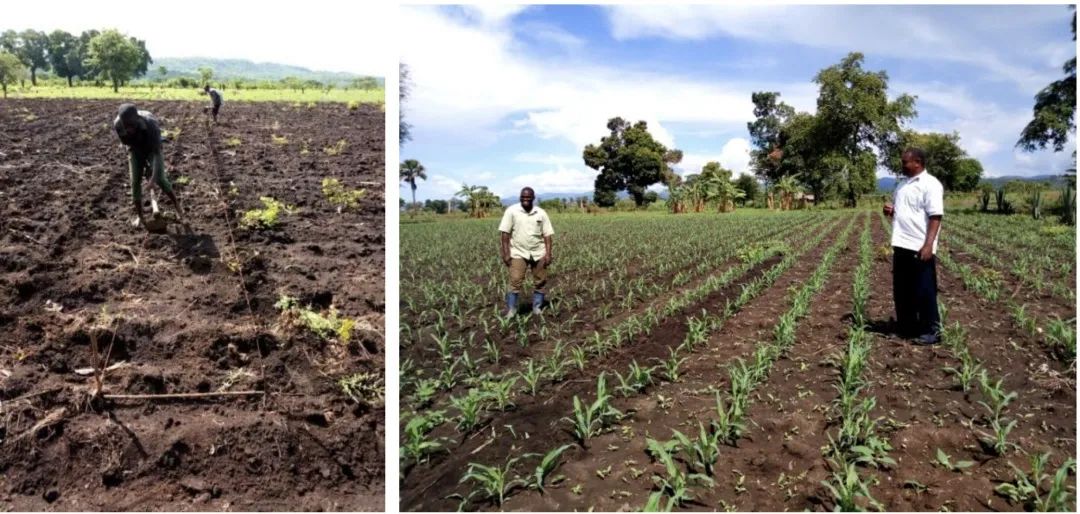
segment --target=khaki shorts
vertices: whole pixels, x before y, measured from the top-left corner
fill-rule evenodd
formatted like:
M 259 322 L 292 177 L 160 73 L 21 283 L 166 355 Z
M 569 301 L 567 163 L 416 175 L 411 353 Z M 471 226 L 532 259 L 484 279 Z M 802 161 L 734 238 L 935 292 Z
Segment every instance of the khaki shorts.
M 512 293 L 520 293 L 522 288 L 526 273 L 528 269 L 532 270 L 535 291 L 542 293 L 547 283 L 547 273 L 542 259 L 538 260 L 527 260 L 520 258 L 512 258 L 510 265 L 510 288 Z

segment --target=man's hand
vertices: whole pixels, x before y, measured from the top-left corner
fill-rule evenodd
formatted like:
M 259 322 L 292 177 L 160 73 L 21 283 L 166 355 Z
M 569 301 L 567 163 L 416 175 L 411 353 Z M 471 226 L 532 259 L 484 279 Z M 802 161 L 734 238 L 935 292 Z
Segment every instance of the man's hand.
M 546 253 L 544 257 L 543 258 L 543 263 L 545 268 L 549 267 L 551 263 L 553 260 L 553 255 L 550 253 Z
M 511 259 L 512 258 L 507 255 L 502 255 L 501 258 L 505 266 L 509 267 L 511 263 Z
M 893 216 L 894 212 L 894 208 L 892 204 L 890 203 L 885 203 L 882 210 L 883 214 L 887 216 Z
M 925 244 L 919 249 L 918 256 L 920 260 L 925 262 L 930 261 L 933 257 L 933 248 L 931 244 Z

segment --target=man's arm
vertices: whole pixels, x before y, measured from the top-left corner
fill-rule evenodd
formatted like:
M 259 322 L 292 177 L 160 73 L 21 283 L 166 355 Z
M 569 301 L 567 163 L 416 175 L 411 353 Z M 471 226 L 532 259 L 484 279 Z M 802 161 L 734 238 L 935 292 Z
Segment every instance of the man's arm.
M 936 239 L 941 225 L 943 215 L 932 215 L 929 219 L 927 234 L 926 239 L 920 250 L 919 255 L 920 259 L 924 261 L 929 261 L 933 256 L 933 243 Z
M 511 261 L 510 254 L 510 233 L 506 232 L 501 232 L 501 236 L 500 255 L 503 262 L 506 266 L 509 266 Z
M 543 239 L 545 247 L 545 252 L 544 263 L 545 267 L 549 266 L 553 260 L 552 243 L 552 235 L 544 235 Z

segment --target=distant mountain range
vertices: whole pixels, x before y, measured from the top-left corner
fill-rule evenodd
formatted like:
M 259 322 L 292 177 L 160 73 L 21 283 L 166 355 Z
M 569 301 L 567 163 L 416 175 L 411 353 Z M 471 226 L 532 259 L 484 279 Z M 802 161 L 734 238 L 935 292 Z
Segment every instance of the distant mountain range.
M 155 59 L 146 77 L 160 77 L 157 70 L 160 65 L 166 68 L 166 78 L 183 77 L 199 77 L 199 67 L 208 67 L 213 70 L 215 79 L 230 79 L 239 78 L 259 80 L 277 80 L 287 77 L 294 77 L 304 80 L 316 80 L 324 83 L 345 84 L 354 79 L 365 77 L 362 75 L 340 72 L 314 71 L 303 67 L 273 63 L 256 62 L 242 59 L 218 59 L 197 57 L 185 58 L 175 58 L 164 57 Z M 374 77 L 380 86 L 384 86 L 384 77 Z

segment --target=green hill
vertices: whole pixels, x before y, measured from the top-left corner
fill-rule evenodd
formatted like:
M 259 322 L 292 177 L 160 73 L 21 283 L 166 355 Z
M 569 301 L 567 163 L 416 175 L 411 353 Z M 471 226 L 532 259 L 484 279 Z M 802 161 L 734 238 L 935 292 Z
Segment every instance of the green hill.
M 161 77 L 157 70 L 159 66 L 164 66 L 167 72 L 164 78 L 192 77 L 197 79 L 201 66 L 213 69 L 215 80 L 226 80 L 240 78 L 252 80 L 278 80 L 288 77 L 294 77 L 304 80 L 311 80 L 338 85 L 344 85 L 355 79 L 366 77 L 362 75 L 340 72 L 314 71 L 306 68 L 276 63 L 259 63 L 242 59 L 218 59 L 197 57 L 185 58 L 177 58 L 161 57 L 154 60 L 146 77 L 155 79 Z M 375 77 L 380 87 L 384 87 L 384 77 Z

